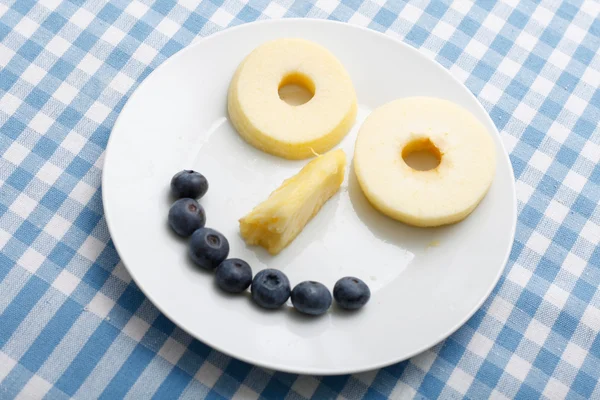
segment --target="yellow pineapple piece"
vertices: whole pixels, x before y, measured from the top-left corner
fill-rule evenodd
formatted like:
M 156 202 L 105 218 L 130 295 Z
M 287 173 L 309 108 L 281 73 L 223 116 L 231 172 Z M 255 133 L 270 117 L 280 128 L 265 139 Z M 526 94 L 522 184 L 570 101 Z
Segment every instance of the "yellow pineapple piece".
M 284 248 L 297 236 L 312 217 L 316 215 L 326 201 L 337 192 L 344 179 L 346 156 L 343 150 L 338 149 L 319 156 L 308 163 L 294 176 L 286 180 L 263 202 L 257 206 L 246 216 L 240 219 L 240 233 L 248 245 L 259 245 L 265 248 L 272 254 L 277 254 Z

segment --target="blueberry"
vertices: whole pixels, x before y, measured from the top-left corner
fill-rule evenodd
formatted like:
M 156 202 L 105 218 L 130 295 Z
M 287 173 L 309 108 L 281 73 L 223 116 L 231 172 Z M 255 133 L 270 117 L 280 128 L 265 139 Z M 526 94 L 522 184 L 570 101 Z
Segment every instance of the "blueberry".
M 198 199 L 205 195 L 208 189 L 208 180 L 201 174 L 192 170 L 183 170 L 172 177 L 171 184 L 171 193 L 177 198 L 191 198 Z
M 201 267 L 209 270 L 213 270 L 227 258 L 229 251 L 229 244 L 226 238 L 219 232 L 210 228 L 200 228 L 192 234 L 190 242 L 190 256 L 195 263 Z
M 333 296 L 340 307 L 349 310 L 355 310 L 360 308 L 366 304 L 369 300 L 371 295 L 369 287 L 360 279 L 353 277 L 344 277 L 337 281 L 333 290 Z
M 291 289 L 290 283 L 286 275 L 281 271 L 273 269 L 265 269 L 256 274 L 252 282 L 251 288 L 252 298 L 259 306 L 270 309 L 280 308 L 288 299 L 290 295 Z
M 302 313 L 312 315 L 319 315 L 323 314 L 328 310 L 332 303 L 332 295 L 325 285 L 318 282 L 310 281 L 304 281 L 295 286 L 291 294 L 291 300 L 296 310 Z
M 215 277 L 217 285 L 224 291 L 232 293 L 241 293 L 249 287 L 252 281 L 252 271 L 250 265 L 242 260 L 234 258 L 230 259 L 227 259 L 218 266 L 215 272 Z
M 197 229 L 204 227 L 206 220 L 204 209 L 196 200 L 189 198 L 183 198 L 174 202 L 169 211 L 168 218 L 169 225 L 178 235 L 186 237 L 191 235 Z

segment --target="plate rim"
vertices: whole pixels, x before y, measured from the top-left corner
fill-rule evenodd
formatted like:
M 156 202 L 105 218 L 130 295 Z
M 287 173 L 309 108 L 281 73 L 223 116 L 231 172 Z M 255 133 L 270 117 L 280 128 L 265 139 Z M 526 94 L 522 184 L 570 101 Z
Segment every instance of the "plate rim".
M 113 238 L 110 219 L 107 210 L 107 193 L 104 189 L 101 194 L 104 214 L 110 237 L 122 263 L 138 288 L 158 310 L 193 338 L 200 341 L 211 348 L 228 356 L 259 367 L 294 374 L 302 374 L 328 376 L 360 373 L 386 367 L 409 359 L 433 347 L 449 337 L 467 322 L 482 306 L 497 285 L 507 265 L 515 239 L 518 216 L 518 204 L 516 194 L 516 186 L 513 166 L 499 131 L 488 112 L 478 99 L 464 83 L 458 80 L 449 70 L 436 60 L 427 56 L 418 49 L 402 41 L 400 37 L 396 37 L 362 26 L 346 22 L 317 18 L 293 17 L 253 21 L 226 28 L 207 36 L 194 38 L 188 45 L 169 57 L 153 70 L 135 89 L 130 95 L 114 123 L 106 146 L 102 171 L 101 185 L 102 189 L 106 187 L 105 163 L 114 140 L 113 132 L 118 126 L 123 114 L 130 105 L 130 101 L 138 90 L 149 81 L 151 77 L 175 59 L 206 41 L 235 31 L 247 29 L 251 26 L 259 25 L 295 23 L 341 25 L 380 37 L 385 40 L 391 41 L 420 58 L 434 64 L 437 69 L 465 89 L 493 128 L 493 134 L 497 135 L 503 158 L 508 166 L 511 177 L 509 181 L 511 192 L 511 207 L 513 214 L 510 236 L 510 242 L 503 260 L 493 281 L 486 290 L 484 295 L 471 309 L 465 316 L 448 330 L 440 335 L 434 342 L 428 345 L 419 347 L 402 358 L 397 358 L 369 364 L 359 368 L 342 368 L 334 370 L 310 367 L 297 367 L 257 361 L 247 357 L 236 355 L 224 348 L 200 337 L 188 330 L 179 322 L 161 307 L 143 287 L 133 271 L 127 267 L 127 263 L 119 250 L 119 246 Z

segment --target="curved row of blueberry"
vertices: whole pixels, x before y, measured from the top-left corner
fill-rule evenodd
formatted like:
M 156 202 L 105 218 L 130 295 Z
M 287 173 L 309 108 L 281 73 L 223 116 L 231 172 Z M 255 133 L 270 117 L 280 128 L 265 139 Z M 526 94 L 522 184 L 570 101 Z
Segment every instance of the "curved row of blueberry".
M 183 237 L 190 237 L 189 254 L 194 263 L 207 270 L 214 270 L 216 283 L 223 290 L 230 293 L 241 293 L 250 287 L 252 298 L 257 305 L 269 309 L 279 308 L 291 297 L 292 304 L 299 312 L 310 315 L 320 315 L 326 312 L 332 304 L 332 295 L 326 286 L 318 282 L 310 281 L 301 282 L 292 289 L 288 278 L 282 271 L 274 269 L 266 269 L 259 272 L 253 277 L 252 269 L 247 262 L 236 258 L 227 258 L 229 254 L 229 243 L 225 236 L 213 229 L 205 227 L 206 215 L 204 210 L 197 200 L 208 192 L 208 182 L 202 174 L 191 170 L 185 170 L 176 174 L 171 181 L 171 193 L 177 199 L 169 209 L 168 222 L 174 232 Z M 333 297 L 341 308 L 355 310 L 365 305 L 370 298 L 370 288 L 361 280 L 354 277 L 343 277 L 335 283 Z

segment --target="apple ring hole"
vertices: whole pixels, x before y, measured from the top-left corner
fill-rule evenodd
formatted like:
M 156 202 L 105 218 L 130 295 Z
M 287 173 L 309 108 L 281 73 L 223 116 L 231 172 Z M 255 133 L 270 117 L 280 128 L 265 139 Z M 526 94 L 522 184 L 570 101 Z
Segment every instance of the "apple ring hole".
M 297 73 L 292 73 L 285 76 L 280 83 L 278 89 L 278 93 L 281 100 L 292 106 L 297 106 L 302 105 L 310 101 L 314 97 L 315 91 L 315 87 L 314 83 L 310 78 L 303 74 L 295 72 Z
M 402 158 L 407 165 L 414 170 L 419 171 L 428 171 L 433 170 L 441 164 L 442 154 L 429 138 L 419 138 L 412 141 L 405 145 L 402 151 Z

